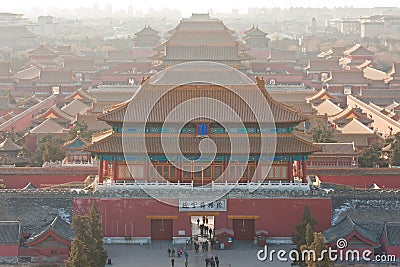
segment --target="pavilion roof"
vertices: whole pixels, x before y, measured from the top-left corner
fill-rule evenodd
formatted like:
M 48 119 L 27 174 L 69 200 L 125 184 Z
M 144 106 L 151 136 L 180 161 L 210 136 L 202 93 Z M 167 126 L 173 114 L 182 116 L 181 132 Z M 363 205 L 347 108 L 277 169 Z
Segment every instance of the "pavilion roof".
M 252 99 L 253 103 L 250 104 L 254 107 L 262 107 L 267 103 L 271 111 L 273 118 L 266 112 L 264 121 L 273 122 L 278 125 L 287 124 L 297 124 L 307 119 L 296 110 L 273 99 L 265 89 L 261 89 L 257 86 L 244 75 L 234 70 L 225 68 L 220 65 L 213 66 L 211 70 L 209 65 L 201 62 L 190 65 L 183 64 L 173 69 L 168 69 L 153 76 L 145 82 L 133 97 L 127 101 L 108 108 L 98 119 L 112 123 L 125 121 L 134 122 L 164 122 L 171 110 L 178 105 L 188 100 L 203 97 L 216 99 L 226 104 L 236 111 L 243 122 L 257 122 L 253 111 L 243 99 L 237 95 L 234 91 L 242 92 Z M 143 106 L 148 105 L 148 101 L 161 93 L 163 97 L 153 106 L 151 114 L 144 114 Z M 221 118 L 228 123 L 236 120 L 231 113 L 226 112 L 221 114 Z M 186 80 L 198 81 L 187 85 Z M 232 84 L 229 89 L 220 84 L 226 85 Z M 126 112 L 129 108 L 135 112 Z M 215 84 L 210 84 L 210 81 L 215 81 Z M 209 110 L 213 105 L 207 105 Z M 173 89 L 168 91 L 168 87 Z M 216 105 L 216 109 L 221 108 Z M 179 122 L 179 117 L 175 119 Z M 200 81 L 208 81 L 207 83 Z
M 20 221 L 0 221 L 0 243 L 1 245 L 8 244 L 19 244 L 20 240 L 21 228 Z
M 87 125 L 87 130 L 90 131 L 100 131 L 104 130 L 109 129 L 112 127 L 105 122 L 97 119 L 98 115 L 96 114 L 77 114 L 76 122 L 81 123 L 83 123 Z
M 349 56 L 358 55 L 367 55 L 371 56 L 375 54 L 374 53 L 367 49 L 363 46 L 360 44 L 355 44 L 354 46 L 348 49 L 343 52 L 344 55 L 351 55 Z
M 63 99 L 67 102 L 71 100 L 77 99 L 81 100 L 85 102 L 87 101 L 91 102 L 95 100 L 95 98 L 89 93 L 85 90 L 80 88 L 81 89 L 77 89 L 75 92 L 68 96 Z
M 246 36 L 265 36 L 269 34 L 263 31 L 257 26 L 255 26 L 253 25 L 250 29 L 244 32 Z
M 49 118 L 37 126 L 32 129 L 31 129 L 29 133 L 35 134 L 42 133 L 46 134 L 57 133 L 64 133 L 64 128 L 61 124 L 57 123 L 54 119 L 50 118 Z
M 29 245 L 35 243 L 41 239 L 41 238 L 46 236 L 50 231 L 58 236 L 67 242 L 71 242 L 73 238 L 74 234 L 73 230 L 67 222 L 63 220 L 60 216 L 56 216 L 54 219 L 39 232 L 30 237 L 27 241 L 26 239 L 26 244 Z
M 66 147 L 67 147 L 71 145 L 73 145 L 73 144 L 78 142 L 83 144 L 84 145 L 88 145 L 89 143 L 89 141 L 88 141 L 83 138 L 82 137 L 79 131 L 78 132 L 75 138 L 71 140 L 66 142 L 61 146 Z
M 39 67 L 35 66 L 32 66 L 25 69 L 21 70 L 16 73 L 16 77 L 19 79 L 26 79 L 30 80 L 35 79 L 41 76 L 40 75 L 41 70 Z
M 327 99 L 336 104 L 337 103 L 340 101 L 337 97 L 333 96 L 326 91 L 325 89 L 322 89 L 315 94 L 311 96 L 306 98 L 307 102 L 312 103 L 320 103 Z
M 341 221 L 334 226 L 324 231 L 323 234 L 324 237 L 328 243 L 335 243 L 338 239 L 342 238 L 346 238 L 354 232 L 358 234 L 367 240 L 372 244 L 376 246 L 378 245 L 378 242 L 375 236 L 367 229 L 357 224 L 347 215 Z
M 383 230 L 383 232 L 385 235 L 386 240 L 386 244 L 389 246 L 400 246 L 400 222 L 385 222 Z
M 49 70 L 42 70 L 39 79 L 35 82 L 38 84 L 46 84 L 50 83 L 57 84 L 75 84 L 76 82 L 77 81 L 72 78 L 72 74 L 71 71 L 67 71 Z
M 35 121 L 39 121 L 44 119 L 51 118 L 61 119 L 65 121 L 69 121 L 73 120 L 73 116 L 72 116 L 59 108 L 55 105 L 53 105 L 53 106 L 43 113 L 37 116 L 34 120 Z
M 344 110 L 328 118 L 328 120 L 335 122 L 337 124 L 343 123 L 347 123 L 351 121 L 354 118 L 358 119 L 361 123 L 366 124 L 373 122 L 373 120 L 367 117 L 368 116 L 364 113 L 358 108 L 353 108 L 349 106 L 347 106 Z
M 368 84 L 368 80 L 363 76 L 363 72 L 359 70 L 354 70 L 350 71 L 331 71 L 331 76 L 325 80 L 323 81 L 329 84 Z
M 109 154 L 163 154 L 164 150 L 162 145 L 161 136 L 146 136 L 146 147 L 143 146 L 141 137 L 125 135 L 122 142 L 122 134 L 113 133 L 86 147 L 89 152 Z M 276 155 L 289 155 L 310 154 L 317 151 L 321 151 L 319 147 L 303 139 L 291 134 L 284 135 L 278 135 L 276 138 Z M 248 139 L 251 153 L 256 154 L 260 153 L 261 141 L 260 137 L 228 137 L 230 136 L 222 137 L 212 137 L 212 139 L 215 143 L 217 148 L 217 153 L 222 154 L 231 154 L 231 140 L 236 139 L 235 142 L 246 141 Z M 182 154 L 190 154 L 195 155 L 200 154 L 199 145 L 202 139 L 195 136 L 183 136 L 178 139 Z M 173 140 L 177 137 L 165 137 L 163 141 Z M 266 137 L 266 140 L 270 139 L 271 141 L 275 137 L 271 136 L 272 137 Z M 129 150 L 133 148 L 133 152 Z M 262 151 L 265 153 L 269 151 Z
M 0 144 L 0 151 L 7 152 L 15 151 L 19 151 L 23 149 L 22 147 L 14 143 L 11 139 L 12 138 L 6 137 L 6 139 L 1 143 Z
M 349 155 L 353 156 L 358 154 L 354 145 L 354 143 L 315 143 L 316 146 L 317 144 L 320 148 L 321 146 L 322 151 L 313 153 L 313 156 L 324 155 L 338 155 L 336 156 L 345 155 Z
M 388 75 L 384 72 L 374 68 L 370 67 L 367 67 L 363 69 L 363 74 L 365 78 L 376 81 L 383 81 L 387 76 Z
M 344 143 L 354 142 L 355 147 L 359 148 L 358 149 L 367 147 L 369 146 L 370 140 L 374 140 L 379 139 L 379 137 L 373 133 L 362 133 L 364 134 L 356 133 L 334 133 L 333 137 L 336 141 Z
M 375 133 L 372 130 L 359 121 L 358 119 L 354 118 L 340 129 L 342 133 L 363 134 Z
M 38 55 L 50 55 L 48 54 L 54 55 L 56 54 L 54 50 L 46 45 L 43 45 L 43 44 L 38 47 L 28 52 L 29 54 Z
M 150 25 L 145 25 L 144 28 L 134 34 L 137 36 L 157 36 L 159 32 L 151 27 Z
M 343 111 L 339 106 L 328 99 L 327 99 L 320 104 L 314 107 L 317 111 L 318 114 L 323 115 L 327 114 L 329 116 L 335 115 Z
M 77 59 L 65 59 L 64 62 L 64 70 L 67 71 L 77 72 L 84 71 L 88 71 L 92 72 L 95 71 L 94 62 L 94 60 L 89 58 L 79 58 Z
M 74 100 L 63 107 L 60 109 L 64 112 L 71 116 L 75 116 L 78 114 L 84 114 L 88 109 L 89 111 L 90 107 L 78 99 L 74 99 Z
M 331 59 L 333 60 L 321 59 L 311 59 L 309 62 L 308 67 L 307 65 L 306 70 L 315 71 L 326 71 L 328 72 L 334 70 L 340 70 L 343 68 L 339 65 L 339 61 L 337 60 Z

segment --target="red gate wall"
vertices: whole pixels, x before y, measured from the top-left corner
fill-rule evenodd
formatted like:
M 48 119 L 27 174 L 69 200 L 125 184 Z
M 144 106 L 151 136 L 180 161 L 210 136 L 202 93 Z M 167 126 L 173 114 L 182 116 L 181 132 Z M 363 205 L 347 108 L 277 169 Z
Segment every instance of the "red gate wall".
M 331 227 L 332 210 L 331 199 L 327 198 L 287 198 L 283 199 L 275 198 L 268 198 L 264 199 L 228 199 L 227 204 L 228 212 L 215 212 L 215 230 L 224 227 L 233 229 L 233 220 L 228 218 L 229 216 L 236 217 L 244 216 L 251 217 L 255 217 L 255 231 L 260 230 L 265 230 L 269 232 L 269 236 L 274 237 L 290 237 L 294 230 L 294 226 L 300 223 L 305 205 L 309 206 L 312 216 L 317 220 L 316 231 L 322 231 Z M 100 211 L 104 237 L 123 237 L 127 235 L 135 237 L 151 237 L 151 218 L 157 217 L 174 218 L 173 223 L 173 237 L 179 237 L 178 230 L 184 230 L 187 237 L 191 235 L 190 217 L 191 213 L 180 212 L 176 206 L 171 206 L 153 199 L 111 198 L 96 199 L 84 198 L 76 198 L 74 201 L 74 215 L 82 215 L 88 213 L 94 201 Z

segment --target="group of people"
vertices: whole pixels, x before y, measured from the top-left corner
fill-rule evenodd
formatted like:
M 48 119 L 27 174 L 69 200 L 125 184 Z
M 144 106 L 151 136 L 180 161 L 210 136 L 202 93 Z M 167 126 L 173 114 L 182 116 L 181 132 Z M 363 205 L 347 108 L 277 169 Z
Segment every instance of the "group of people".
M 197 219 L 197 223 L 200 229 L 200 232 L 201 236 L 208 236 L 208 233 L 211 239 L 213 231 L 211 227 L 208 226 L 208 220 L 207 216 L 203 216 L 202 219 L 202 224 L 200 224 L 200 218 Z
M 173 257 L 171 260 L 171 266 L 174 267 L 175 265 L 175 260 Z M 186 259 L 184 263 L 185 267 L 188 267 L 188 259 Z
M 188 252 L 183 249 L 183 247 L 179 247 L 181 248 L 178 248 L 176 252 L 177 252 L 177 256 L 178 258 L 182 256 L 183 254 L 185 257 L 185 263 L 184 261 L 185 267 L 189 266 L 188 265 Z M 171 262 L 171 266 L 174 267 L 175 265 L 175 249 L 173 248 L 169 248 L 167 249 L 168 257 L 172 257 Z
M 185 255 L 186 260 L 188 258 L 188 254 L 187 251 L 184 250 L 183 247 L 178 248 L 176 251 L 174 250 L 176 249 L 172 248 L 168 248 L 167 251 L 169 257 L 171 257 L 175 258 L 175 252 L 176 252 L 177 256 L 178 257 L 182 257 L 180 256 Z
M 212 237 L 212 235 L 213 231 L 211 227 L 210 227 L 206 225 L 202 224 L 198 227 L 200 227 L 200 232 L 201 236 L 208 236 L 208 233 L 210 238 Z
M 219 267 L 219 263 L 220 263 L 218 256 L 216 255 L 214 258 L 213 256 L 210 258 L 206 258 L 205 261 L 205 266 L 208 267 L 210 264 L 210 267 Z
M 204 252 L 208 251 L 209 247 L 209 243 L 207 239 L 206 241 L 202 242 L 195 241 L 194 243 L 194 247 L 196 252 L 199 252 L 200 246 L 201 245 L 203 253 Z M 212 247 L 214 242 L 211 238 L 210 244 L 211 242 L 211 247 Z

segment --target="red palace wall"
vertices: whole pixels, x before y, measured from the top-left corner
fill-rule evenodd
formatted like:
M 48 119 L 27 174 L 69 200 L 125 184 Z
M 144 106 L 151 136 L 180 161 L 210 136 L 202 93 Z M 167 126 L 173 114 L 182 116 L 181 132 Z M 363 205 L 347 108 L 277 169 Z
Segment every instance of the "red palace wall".
M 18 256 L 19 244 L 12 244 L 10 245 L 0 245 L 0 256 L 5 256 L 9 257 Z
M 386 239 L 384 235 L 382 235 L 380 239 L 381 247 L 382 245 L 382 250 L 385 251 L 386 255 L 395 255 L 397 259 L 400 259 L 400 246 L 388 246 L 386 242 Z
M 87 177 L 87 175 L 53 175 L 48 175 L 11 175 L 7 176 L 1 175 L 0 179 L 3 179 L 3 183 L 4 183 L 7 189 L 21 189 L 25 187 L 29 182 L 33 183 L 37 188 L 46 187 L 46 185 L 54 185 L 67 183 L 72 182 L 83 182 Z
M 94 201 L 100 211 L 104 237 L 122 237 L 126 236 L 141 237 L 151 237 L 151 218 L 173 218 L 173 236 L 178 237 L 178 230 L 185 230 L 186 236 L 191 234 L 190 215 L 214 215 L 215 223 L 215 229 L 223 227 L 227 227 L 232 229 L 233 222 L 232 217 L 238 218 L 247 216 L 255 218 L 255 230 L 264 230 L 268 231 L 270 237 L 290 237 L 294 230 L 294 226 L 300 223 L 305 206 L 308 205 L 311 211 L 312 216 L 317 220 L 316 231 L 322 231 L 331 227 L 331 216 L 332 212 L 331 199 L 325 198 L 294 198 L 236 199 L 227 199 L 227 212 L 221 212 L 205 213 L 197 212 L 193 213 L 179 212 L 178 207 L 168 205 L 153 199 L 120 199 L 115 198 L 99 199 L 75 198 L 73 206 L 74 216 L 79 215 L 87 214 Z
M 38 189 L 46 185 L 54 185 L 67 183 L 72 182 L 82 182 L 86 179 L 88 175 L 97 175 L 97 167 L 88 167 L 79 169 L 78 167 L 70 168 L 67 167 L 63 168 L 57 168 L 25 167 L 16 168 L 0 168 L 0 179 L 2 179 L 2 183 L 6 185 L 6 189 L 21 189 L 25 187 L 29 182 L 33 183 Z
M 399 176 L 386 176 L 382 175 L 378 176 L 373 175 L 369 176 L 336 176 L 318 175 L 319 179 L 324 183 L 331 183 L 345 185 L 357 188 L 367 189 L 372 183 L 376 183 L 379 187 L 383 188 L 392 189 L 400 189 L 400 181 Z

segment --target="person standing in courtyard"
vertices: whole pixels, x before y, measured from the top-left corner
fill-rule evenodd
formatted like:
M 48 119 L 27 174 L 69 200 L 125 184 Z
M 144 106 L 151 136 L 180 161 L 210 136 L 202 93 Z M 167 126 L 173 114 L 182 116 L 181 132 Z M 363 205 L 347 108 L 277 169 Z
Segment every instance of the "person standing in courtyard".
M 176 265 L 174 265 L 175 263 L 175 259 L 173 257 L 171 260 L 171 266 L 174 267 Z
M 219 259 L 217 255 L 214 257 L 214 258 L 216 266 L 217 267 L 219 267 Z
M 171 250 L 172 249 L 168 248 L 167 253 L 168 253 L 168 257 L 172 256 L 171 255 Z
M 188 260 L 185 260 L 184 265 L 186 266 L 184 267 L 188 267 Z
M 207 257 L 205 260 L 205 266 L 208 267 L 210 261 Z
M 198 227 L 200 224 L 200 219 L 198 217 L 197 221 Z
M 210 260 L 211 267 L 215 267 L 215 261 L 214 257 L 211 257 Z

